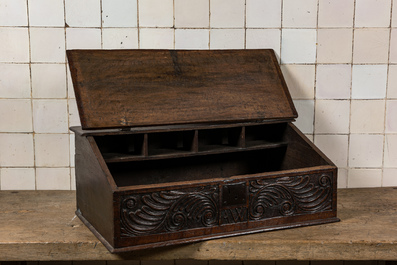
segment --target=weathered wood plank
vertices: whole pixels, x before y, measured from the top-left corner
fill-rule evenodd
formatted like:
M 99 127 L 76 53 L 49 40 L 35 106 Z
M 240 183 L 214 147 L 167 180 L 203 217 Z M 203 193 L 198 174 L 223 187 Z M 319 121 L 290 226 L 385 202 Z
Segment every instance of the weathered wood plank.
M 81 222 L 75 215 L 75 192 L 69 191 L 0 191 L 0 260 L 7 261 L 24 260 L 28 261 L 47 260 L 118 260 L 125 259 L 162 260 L 187 259 L 210 260 L 216 259 L 221 260 L 397 260 L 397 188 L 375 188 L 373 189 L 350 189 L 338 191 L 338 216 L 342 221 L 337 223 L 286 230 L 253 234 L 178 246 L 140 251 L 119 255 L 110 254 L 105 248 Z

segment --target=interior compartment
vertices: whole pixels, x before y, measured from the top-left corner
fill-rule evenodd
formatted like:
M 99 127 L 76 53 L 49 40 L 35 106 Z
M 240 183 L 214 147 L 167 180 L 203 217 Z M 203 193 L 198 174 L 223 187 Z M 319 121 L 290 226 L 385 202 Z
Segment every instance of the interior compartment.
M 270 149 L 265 145 L 256 149 L 243 148 L 227 149 L 227 152 L 215 153 L 201 153 L 201 155 L 166 157 L 162 159 L 144 159 L 119 163 L 106 163 L 115 181 L 118 186 L 150 185 L 150 184 L 211 179 L 218 178 L 229 178 L 233 176 L 259 173 L 307 168 L 322 165 L 330 165 L 328 161 L 318 154 L 308 142 L 303 139 L 301 135 L 290 126 L 283 124 L 274 124 L 278 131 L 283 131 L 281 135 L 268 130 L 270 125 L 246 127 L 248 134 L 246 140 L 249 145 L 273 142 L 286 142 Z M 165 150 L 182 150 L 192 148 L 188 143 L 195 142 L 190 140 L 194 137 L 194 130 L 181 133 L 159 133 L 153 134 L 155 140 L 151 146 L 152 151 Z M 230 131 L 236 132 L 238 130 L 206 130 L 208 138 L 200 138 L 199 147 L 215 148 L 219 145 L 225 148 L 236 142 L 230 141 Z M 165 144 L 162 137 L 166 137 L 169 142 Z M 212 137 L 214 131 L 218 133 L 216 137 Z M 184 142 L 186 138 L 190 141 Z
M 118 187 L 123 186 L 144 185 L 174 182 L 221 178 L 228 178 L 233 176 L 281 170 L 281 164 L 287 147 L 283 148 L 246 151 L 231 153 L 204 155 L 205 156 L 185 157 L 146 161 L 134 161 L 123 163 L 109 163 L 108 167 Z
M 236 127 L 232 128 L 210 129 L 202 130 L 198 131 L 198 151 L 208 151 L 218 149 L 223 149 L 233 147 L 243 147 L 243 127 Z
M 178 131 L 174 132 L 154 133 L 148 134 L 148 156 L 155 155 L 168 154 L 194 151 L 194 141 L 195 131 Z
M 246 147 L 250 147 L 264 145 L 271 143 L 280 143 L 286 140 L 284 136 L 287 124 L 285 123 L 276 123 L 274 124 L 248 126 L 245 127 L 245 141 Z
M 142 156 L 144 148 L 144 134 L 132 134 L 128 135 L 119 135 L 115 136 L 111 135 L 99 136 L 94 136 L 99 149 L 103 155 L 105 159 L 114 159 L 118 157 L 133 156 Z

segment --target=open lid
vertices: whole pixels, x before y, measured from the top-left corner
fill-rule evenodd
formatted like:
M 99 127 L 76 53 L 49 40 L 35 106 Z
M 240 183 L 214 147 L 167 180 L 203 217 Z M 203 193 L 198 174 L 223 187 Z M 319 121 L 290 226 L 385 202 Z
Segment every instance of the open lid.
M 72 76 L 81 123 L 83 129 L 117 128 L 156 125 L 207 123 L 225 123 L 276 120 L 293 120 L 297 115 L 273 50 L 68 50 L 67 55 Z

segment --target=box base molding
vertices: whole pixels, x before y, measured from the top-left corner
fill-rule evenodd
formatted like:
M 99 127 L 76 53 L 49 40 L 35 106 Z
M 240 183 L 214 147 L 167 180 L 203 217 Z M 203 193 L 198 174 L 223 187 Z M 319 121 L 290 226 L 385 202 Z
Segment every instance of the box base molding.
M 125 247 L 115 248 L 99 233 L 81 213 L 79 209 L 75 212 L 78 217 L 101 242 L 111 253 L 119 253 L 146 249 L 156 247 L 163 247 L 178 244 L 192 243 L 205 240 L 222 238 L 227 237 L 235 236 L 245 234 L 250 234 L 254 233 L 285 229 L 301 227 L 315 225 L 331 223 L 340 221 L 340 219 L 336 217 L 333 217 L 325 219 L 320 219 L 294 223 L 279 225 L 270 226 L 244 230 L 240 230 L 236 231 L 217 234 L 216 235 L 187 238 L 175 240 L 164 242 L 159 242 L 142 245 Z

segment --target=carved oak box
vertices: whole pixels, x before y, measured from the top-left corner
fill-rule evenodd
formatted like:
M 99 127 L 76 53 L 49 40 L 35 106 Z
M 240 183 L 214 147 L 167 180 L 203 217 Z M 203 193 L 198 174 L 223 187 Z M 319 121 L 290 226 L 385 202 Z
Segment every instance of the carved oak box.
M 273 50 L 223 50 L 201 51 L 169 50 L 72 50 L 67 52 L 82 127 L 70 128 L 75 132 L 76 160 L 77 215 L 111 252 L 121 252 L 270 230 L 296 227 L 338 221 L 336 214 L 337 171 L 335 165 L 308 140 L 291 122 L 295 120 L 297 114 Z

